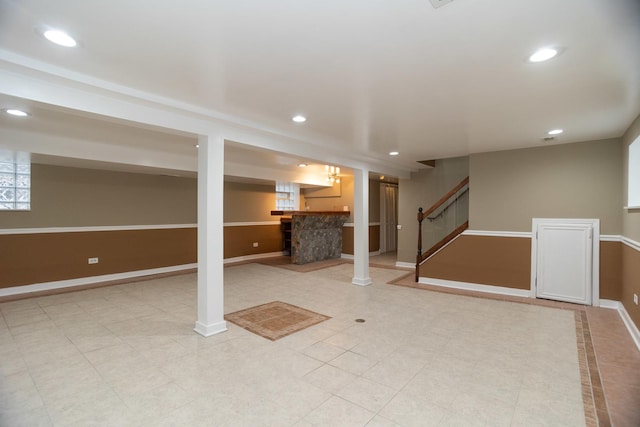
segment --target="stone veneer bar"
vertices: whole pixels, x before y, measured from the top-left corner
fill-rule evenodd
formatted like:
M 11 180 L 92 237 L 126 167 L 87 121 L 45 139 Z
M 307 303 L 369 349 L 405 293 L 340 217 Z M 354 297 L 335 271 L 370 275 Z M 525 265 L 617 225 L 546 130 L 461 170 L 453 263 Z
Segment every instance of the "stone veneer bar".
M 293 264 L 303 264 L 340 257 L 342 252 L 342 229 L 344 224 L 350 216 L 350 212 L 346 211 L 271 211 L 271 215 L 291 216 L 291 256 Z

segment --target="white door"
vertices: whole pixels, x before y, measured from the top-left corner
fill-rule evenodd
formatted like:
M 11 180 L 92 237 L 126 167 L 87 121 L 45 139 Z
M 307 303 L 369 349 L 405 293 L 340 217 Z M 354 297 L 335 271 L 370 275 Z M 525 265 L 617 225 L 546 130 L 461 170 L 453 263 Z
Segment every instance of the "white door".
M 597 246 L 594 242 L 599 242 L 599 220 L 548 220 L 534 219 L 534 233 L 532 247 L 532 272 L 536 297 L 589 305 L 593 304 L 594 272 L 600 271 L 597 265 L 598 258 L 594 257 L 594 252 L 599 253 Z

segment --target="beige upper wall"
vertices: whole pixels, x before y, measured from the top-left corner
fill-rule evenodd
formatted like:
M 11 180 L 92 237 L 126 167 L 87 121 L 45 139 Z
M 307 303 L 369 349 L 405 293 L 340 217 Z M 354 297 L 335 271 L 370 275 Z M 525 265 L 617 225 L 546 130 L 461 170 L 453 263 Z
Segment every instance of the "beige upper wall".
M 25 228 L 101 226 L 180 224 L 197 224 L 197 179 L 56 166 L 32 164 L 32 211 L 0 211 L 0 229 Z M 275 208 L 275 190 L 274 186 L 225 182 L 224 222 L 237 222 L 277 221 L 278 217 L 271 216 L 269 212 Z
M 402 229 L 398 231 L 398 261 L 414 263 L 416 259 L 418 226 L 417 219 L 418 208 L 422 207 L 426 210 L 462 180 L 469 175 L 469 157 L 460 157 L 448 159 L 437 160 L 435 168 L 422 170 L 416 173 L 412 173 L 410 180 L 400 180 L 399 187 L 398 218 Z
M 197 219 L 197 187 L 195 179 L 97 170 L 34 164 L 32 166 L 31 211 L 0 211 L 0 228 L 28 228 L 98 226 L 176 224 L 196 223 Z
M 504 231 L 531 231 L 532 218 L 600 218 L 601 234 L 622 234 L 621 208 L 623 204 L 622 191 L 622 145 L 620 139 L 605 140 L 567 144 L 544 147 L 476 154 L 470 156 L 470 228 L 477 230 Z
M 276 216 L 271 216 L 270 212 L 275 209 L 275 186 L 229 182 L 225 182 L 224 189 L 224 222 L 249 222 L 272 221 L 279 221 L 280 217 Z
M 340 196 L 330 197 L 308 197 L 304 198 L 303 206 L 313 211 L 342 211 L 344 206 L 348 206 L 349 210 L 353 211 L 354 191 L 354 180 L 352 176 L 341 176 L 341 184 L 334 184 L 334 186 L 341 185 Z
M 622 139 L 623 155 L 623 202 L 626 206 L 627 199 L 628 183 L 628 147 L 640 134 L 640 115 L 636 119 L 625 133 Z M 627 210 L 623 209 L 622 214 L 623 230 L 622 234 L 626 237 L 636 241 L 640 243 L 640 209 Z

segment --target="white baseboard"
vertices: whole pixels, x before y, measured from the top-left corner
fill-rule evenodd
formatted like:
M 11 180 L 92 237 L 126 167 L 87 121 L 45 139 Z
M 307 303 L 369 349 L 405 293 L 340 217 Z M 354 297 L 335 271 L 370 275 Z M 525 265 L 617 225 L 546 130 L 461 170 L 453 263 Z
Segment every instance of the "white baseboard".
M 175 272 L 197 268 L 197 263 L 151 269 L 103 275 L 64 280 L 12 287 L 0 289 L 0 297 L 17 295 L 43 291 L 73 287 L 113 281 L 134 278 L 151 275 Z
M 614 309 L 619 310 L 622 304 L 618 301 L 615 300 L 601 299 L 599 301 L 599 307 L 603 308 Z
M 259 259 L 268 258 L 287 255 L 282 251 L 279 252 L 274 252 L 255 254 L 224 259 L 224 264 L 226 264 L 245 261 L 249 261 Z
M 419 277 L 419 283 L 449 288 L 483 292 L 487 293 L 522 297 L 531 298 L 531 291 L 504 287 L 471 283 L 424 277 Z
M 640 331 L 634 323 L 625 308 L 623 304 L 619 303 L 618 311 L 629 332 L 637 347 L 640 351 Z
M 396 261 L 395 265 L 396 267 L 405 268 L 415 269 L 415 263 L 410 263 L 406 262 Z
M 602 308 L 613 309 L 617 310 L 621 318 L 632 338 L 638 349 L 640 350 L 640 331 L 634 323 L 630 317 L 623 304 L 619 301 L 602 299 L 600 301 L 600 307 Z
M 113 281 L 131 279 L 146 276 L 160 274 L 177 272 L 197 268 L 197 263 L 188 264 L 166 267 L 103 275 L 48 282 L 19 286 L 4 288 L 0 289 L 0 297 L 19 295 L 50 290 L 61 289 Z M 277 256 L 282 256 L 284 252 L 272 252 L 225 259 L 223 264 Z

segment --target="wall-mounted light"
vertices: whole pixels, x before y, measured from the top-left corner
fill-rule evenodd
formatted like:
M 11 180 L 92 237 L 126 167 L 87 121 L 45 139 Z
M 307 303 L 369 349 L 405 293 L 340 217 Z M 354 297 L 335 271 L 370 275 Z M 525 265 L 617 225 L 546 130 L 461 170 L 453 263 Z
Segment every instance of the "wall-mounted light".
M 325 169 L 327 174 L 327 181 L 331 182 L 333 185 L 334 181 L 336 183 L 340 183 L 340 168 L 338 167 L 333 166 L 325 165 Z

